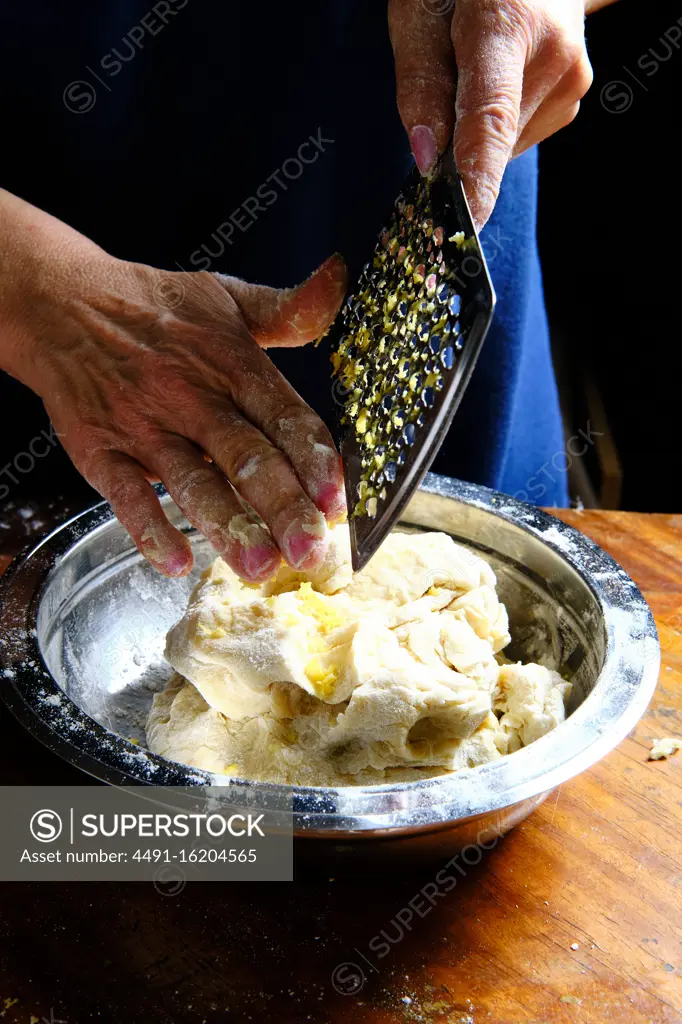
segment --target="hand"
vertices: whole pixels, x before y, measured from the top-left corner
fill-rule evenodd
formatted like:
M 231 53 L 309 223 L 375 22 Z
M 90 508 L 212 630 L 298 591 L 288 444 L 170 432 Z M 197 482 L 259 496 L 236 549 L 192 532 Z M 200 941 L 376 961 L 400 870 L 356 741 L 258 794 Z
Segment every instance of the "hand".
M 454 157 L 462 178 L 475 223 L 480 231 L 492 212 L 507 162 L 572 121 L 578 112 L 580 101 L 592 83 L 592 72 L 584 43 L 584 0 L 455 0 L 454 9 L 451 0 L 389 0 L 389 25 L 396 65 L 398 108 L 420 170 L 427 175 L 454 135 Z
M 0 192 L 0 237 L 3 241 L 0 288 L 0 363 L 42 397 L 56 432 L 77 468 L 108 501 L 144 556 L 165 575 L 180 576 L 192 569 L 189 541 L 168 523 L 149 480 L 160 479 L 185 515 L 242 577 L 256 582 L 274 574 L 283 556 L 293 568 L 312 568 L 325 556 L 325 517 L 337 518 L 345 508 L 341 462 L 326 427 L 275 368 L 260 346 L 272 344 L 298 345 L 319 337 L 334 318 L 346 288 L 345 266 L 339 256 L 330 258 L 299 288 L 281 291 L 209 273 L 172 273 L 115 259 L 65 225 L 8 194 Z M 248 514 L 236 491 L 269 527 L 269 533 Z

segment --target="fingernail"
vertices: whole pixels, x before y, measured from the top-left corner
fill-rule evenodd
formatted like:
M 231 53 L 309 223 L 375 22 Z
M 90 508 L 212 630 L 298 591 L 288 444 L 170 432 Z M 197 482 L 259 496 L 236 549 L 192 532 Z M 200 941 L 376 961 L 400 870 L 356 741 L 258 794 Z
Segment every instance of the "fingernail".
M 186 575 L 193 567 L 193 555 L 188 543 L 184 550 L 177 548 L 178 539 L 182 542 L 182 537 L 178 538 L 175 530 L 166 531 L 149 526 L 142 534 L 140 540 L 140 549 L 145 558 L 160 572 L 167 577 L 176 577 Z M 168 531 L 173 534 L 172 539 L 168 535 Z
M 168 556 L 160 561 L 157 554 L 153 556 L 144 551 L 145 558 L 161 573 L 167 577 L 180 577 L 186 575 L 191 571 L 193 564 L 193 559 L 191 553 L 187 553 Z
M 170 577 L 178 577 L 183 576 L 190 572 L 193 566 L 193 559 L 190 552 L 186 555 L 179 555 L 168 559 L 165 563 L 165 572 Z
M 334 481 L 321 485 L 315 489 L 314 500 L 320 510 L 327 516 L 337 516 L 343 512 L 346 508 L 345 492 Z
M 250 581 L 263 580 L 273 575 L 281 563 L 281 557 L 278 551 L 273 550 L 272 546 L 263 544 L 243 549 L 239 555 L 239 562 L 241 569 L 239 574 Z
M 418 169 L 423 176 L 429 175 L 435 167 L 438 157 L 438 150 L 434 134 L 428 126 L 418 125 L 413 128 L 409 135 L 410 144 Z
M 296 534 L 288 540 L 285 546 L 287 560 L 293 568 L 301 568 L 304 563 L 309 559 L 315 548 L 319 545 L 319 541 L 311 537 L 304 534 Z
M 322 560 L 326 547 L 325 537 L 326 527 L 324 520 L 321 516 L 320 521 L 313 524 L 292 523 L 285 533 L 282 544 L 283 554 L 290 566 L 296 569 L 300 569 L 309 563 L 313 564 Z

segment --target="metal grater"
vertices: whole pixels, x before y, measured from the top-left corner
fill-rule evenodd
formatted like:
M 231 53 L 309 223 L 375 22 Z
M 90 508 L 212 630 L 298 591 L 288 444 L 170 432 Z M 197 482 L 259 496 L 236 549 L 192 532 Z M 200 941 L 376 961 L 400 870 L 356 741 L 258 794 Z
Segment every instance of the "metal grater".
M 333 375 L 349 516 L 353 568 L 357 571 L 365 565 L 387 535 L 432 462 L 446 434 L 469 379 L 493 315 L 495 295 L 452 154 L 445 156 L 433 181 L 427 183 L 415 168 L 395 202 L 388 226 L 381 231 L 372 259 L 365 267 L 331 329 Z

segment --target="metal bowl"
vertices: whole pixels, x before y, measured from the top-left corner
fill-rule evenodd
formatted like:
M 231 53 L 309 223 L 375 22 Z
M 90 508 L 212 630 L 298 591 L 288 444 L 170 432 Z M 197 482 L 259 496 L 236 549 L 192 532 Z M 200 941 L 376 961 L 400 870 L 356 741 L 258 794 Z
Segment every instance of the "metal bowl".
M 608 555 L 582 534 L 539 510 L 491 490 L 430 474 L 408 507 L 401 522 L 412 528 L 444 531 L 488 560 L 497 574 L 500 595 L 509 610 L 513 645 L 504 652 L 515 658 L 538 660 L 569 675 L 574 684 L 569 718 L 548 735 L 516 753 L 489 764 L 417 782 L 338 788 L 293 787 L 293 827 L 301 849 L 320 848 L 307 840 L 328 839 L 325 851 L 353 857 L 371 850 L 386 864 L 387 844 L 396 852 L 440 855 L 503 833 L 528 815 L 551 790 L 596 762 L 624 738 L 645 710 L 656 685 L 660 652 L 652 614 L 634 582 Z M 172 581 L 161 577 L 143 560 L 105 502 L 72 519 L 14 562 L 0 581 L 5 701 L 31 732 L 67 760 L 100 779 L 113 784 L 200 785 L 216 781 L 209 775 L 144 750 L 144 720 L 154 692 L 162 688 L 171 671 L 163 657 L 165 633 L 183 612 L 198 573 L 214 556 L 207 542 L 192 529 L 164 492 L 160 492 L 169 519 L 191 537 L 197 565 L 191 577 Z M 261 799 L 281 805 L 283 786 L 256 782 Z

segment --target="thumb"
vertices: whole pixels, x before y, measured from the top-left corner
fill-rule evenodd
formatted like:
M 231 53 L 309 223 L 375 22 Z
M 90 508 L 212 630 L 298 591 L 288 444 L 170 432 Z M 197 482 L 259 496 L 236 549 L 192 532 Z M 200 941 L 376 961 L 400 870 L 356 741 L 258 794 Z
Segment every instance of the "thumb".
M 461 175 L 473 218 L 479 231 L 487 221 L 495 204 L 504 172 L 517 140 L 525 65 L 528 52 L 528 42 L 523 33 L 515 31 L 500 32 L 496 23 L 480 12 L 476 4 L 454 13 L 453 38 L 459 72 L 454 139 L 455 162 Z
M 274 346 L 295 347 L 320 338 L 332 323 L 342 303 L 347 287 L 347 270 L 342 256 L 335 254 L 322 263 L 306 281 L 294 288 L 280 289 L 247 283 L 239 279 L 220 274 L 214 275 L 236 302 L 251 334 L 262 347 Z
M 415 160 L 421 173 L 427 176 L 434 168 L 439 154 L 445 151 L 452 137 L 456 80 L 455 64 L 450 32 L 452 3 L 448 0 L 389 0 L 388 18 L 390 35 L 395 60 L 397 103 L 400 116 L 408 135 Z

